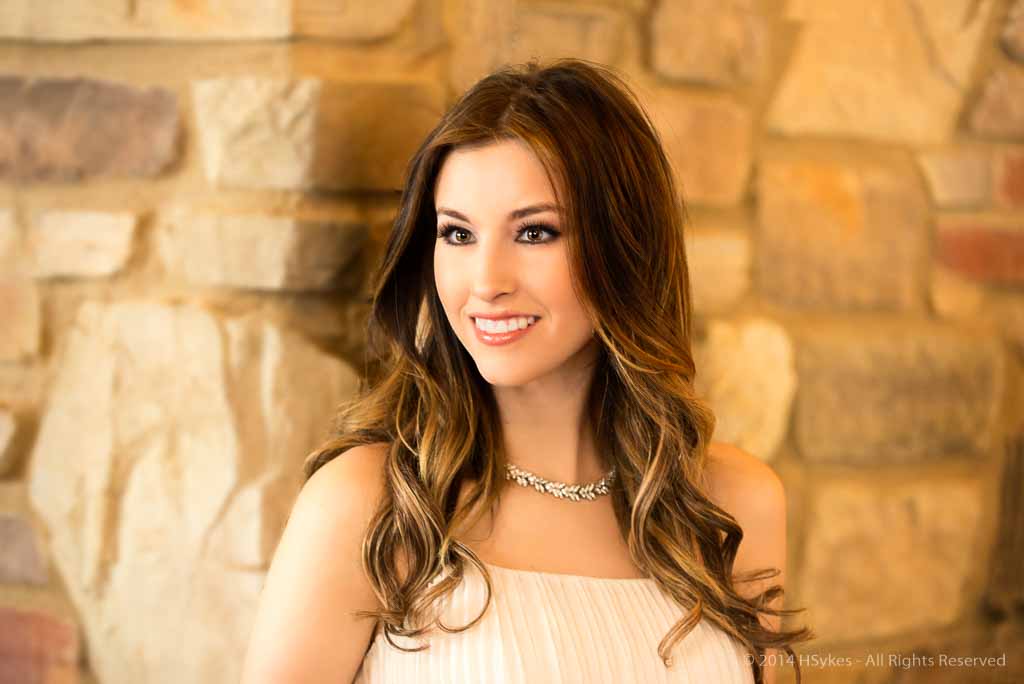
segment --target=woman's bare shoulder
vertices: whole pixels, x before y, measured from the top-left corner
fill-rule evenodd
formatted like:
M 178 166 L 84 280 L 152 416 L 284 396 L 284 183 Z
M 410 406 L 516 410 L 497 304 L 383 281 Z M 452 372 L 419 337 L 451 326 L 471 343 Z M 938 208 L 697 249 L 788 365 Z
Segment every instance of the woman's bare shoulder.
M 784 500 L 784 487 L 781 479 L 772 467 L 755 456 L 735 445 L 724 442 L 711 442 L 708 447 L 707 478 L 709 496 L 716 504 L 738 518 L 745 511 L 752 512 L 778 506 L 780 500 Z

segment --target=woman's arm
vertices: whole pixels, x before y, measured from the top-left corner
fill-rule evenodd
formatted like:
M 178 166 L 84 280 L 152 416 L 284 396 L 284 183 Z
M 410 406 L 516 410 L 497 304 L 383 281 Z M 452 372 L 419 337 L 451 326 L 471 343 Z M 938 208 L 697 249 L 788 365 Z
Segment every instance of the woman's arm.
M 372 619 L 354 617 L 354 611 L 381 608 L 361 565 L 362 536 L 383 491 L 384 448 L 375 445 L 355 447 L 322 466 L 305 484 L 297 498 L 275 554 L 264 585 L 243 668 L 242 684 L 305 684 L 352 681 L 361 664 L 374 626 Z
M 715 442 L 709 452 L 709 478 L 712 500 L 736 519 L 744 533 L 735 560 L 733 572 L 737 576 L 749 571 L 777 567 L 781 573 L 769 579 L 736 584 L 737 592 L 746 598 L 754 597 L 773 585 L 785 585 L 786 559 L 786 527 L 787 511 L 785 491 L 781 480 L 772 468 L 752 455 L 733 445 Z M 761 614 L 761 623 L 772 630 L 780 630 L 781 617 Z M 769 666 L 764 669 L 764 684 L 775 684 L 778 666 Z M 775 649 L 767 649 L 766 664 L 779 661 L 780 653 Z M 774 609 L 782 608 L 783 596 L 768 604 Z

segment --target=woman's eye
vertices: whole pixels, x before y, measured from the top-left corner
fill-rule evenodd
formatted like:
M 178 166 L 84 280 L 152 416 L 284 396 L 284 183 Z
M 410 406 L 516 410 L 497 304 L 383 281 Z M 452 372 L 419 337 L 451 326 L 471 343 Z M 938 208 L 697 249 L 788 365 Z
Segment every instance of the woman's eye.
M 552 227 L 541 224 L 532 224 L 523 227 L 520 231 L 520 235 L 526 235 L 528 238 L 527 242 L 534 243 L 544 243 L 553 241 L 560 233 Z M 543 241 L 541 238 L 543 233 L 547 233 L 552 237 Z M 533 239 L 533 236 L 537 236 L 538 239 Z

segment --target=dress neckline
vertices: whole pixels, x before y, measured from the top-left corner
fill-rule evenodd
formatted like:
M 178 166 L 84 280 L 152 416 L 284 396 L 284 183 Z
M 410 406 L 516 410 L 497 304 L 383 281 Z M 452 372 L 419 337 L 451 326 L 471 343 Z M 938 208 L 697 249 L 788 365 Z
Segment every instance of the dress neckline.
M 495 565 L 488 562 L 480 561 L 490 570 L 495 570 L 502 574 L 509 574 L 527 576 L 555 578 L 564 580 L 587 581 L 617 584 L 644 583 L 657 583 L 654 578 L 647 577 L 635 578 L 616 578 L 589 576 L 572 574 L 518 569 Z

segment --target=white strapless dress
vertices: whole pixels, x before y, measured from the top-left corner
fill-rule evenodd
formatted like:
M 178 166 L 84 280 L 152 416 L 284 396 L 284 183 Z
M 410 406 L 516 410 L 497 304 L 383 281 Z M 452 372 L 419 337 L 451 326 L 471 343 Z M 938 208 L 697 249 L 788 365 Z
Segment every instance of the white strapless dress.
M 657 652 L 658 644 L 684 613 L 651 579 L 614 579 L 510 569 L 487 564 L 492 580 L 492 601 L 481 621 L 464 632 L 449 634 L 435 629 L 416 639 L 393 637 L 401 646 L 416 646 L 426 641 L 430 647 L 414 654 L 393 648 L 380 632 L 376 635 L 353 682 L 360 684 L 485 682 L 489 684 L 602 683 L 752 684 L 755 679 L 743 645 L 705 619 L 671 650 L 673 665 L 666 669 Z M 473 566 L 467 565 L 464 579 L 446 601 L 441 613 L 444 625 L 459 628 L 477 616 L 486 599 L 485 581 Z

